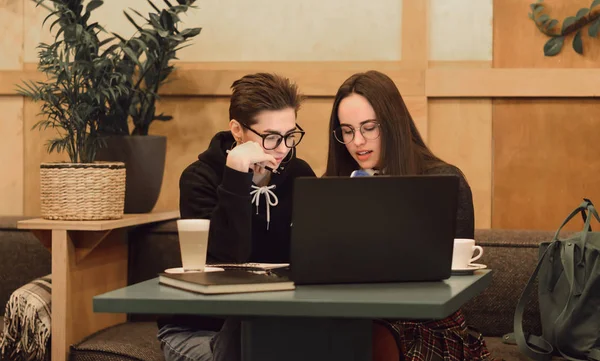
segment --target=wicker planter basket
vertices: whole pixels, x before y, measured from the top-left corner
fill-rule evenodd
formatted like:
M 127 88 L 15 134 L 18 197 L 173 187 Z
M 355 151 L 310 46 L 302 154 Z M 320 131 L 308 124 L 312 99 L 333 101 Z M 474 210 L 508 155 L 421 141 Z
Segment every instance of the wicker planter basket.
M 105 220 L 122 218 L 124 209 L 126 171 L 124 162 L 96 162 L 94 163 L 44 163 L 40 164 L 41 188 L 41 213 L 43 218 L 55 220 Z

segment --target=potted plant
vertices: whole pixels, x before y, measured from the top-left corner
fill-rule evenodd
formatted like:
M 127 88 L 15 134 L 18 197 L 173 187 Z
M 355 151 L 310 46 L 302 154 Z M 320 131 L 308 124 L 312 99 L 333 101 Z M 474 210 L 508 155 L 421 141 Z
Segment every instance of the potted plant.
M 43 118 L 33 127 L 38 129 L 55 128 L 58 136 L 49 140 L 47 146 L 48 152 L 67 152 L 70 163 L 44 163 L 40 165 L 41 187 L 41 213 L 44 218 L 64 220 L 93 220 L 122 218 L 123 211 L 125 182 L 125 168 L 122 162 L 95 162 L 96 153 L 101 141 L 99 130 L 111 111 L 110 105 L 129 92 L 126 75 L 115 71 L 118 61 L 115 49 L 99 50 L 111 40 L 100 41 L 98 35 L 103 30 L 98 23 L 88 23 L 93 10 L 102 5 L 102 0 L 91 0 L 84 6 L 84 0 L 35 0 L 39 5 L 43 5 L 51 11 L 44 22 L 54 18 L 50 30 L 57 28 L 56 37 L 51 44 L 42 43 L 38 46 L 39 52 L 38 70 L 47 75 L 46 81 L 26 82 L 19 87 L 19 93 L 41 103 L 41 114 Z
M 166 154 L 166 137 L 148 135 L 150 125 L 154 121 L 169 121 L 173 117 L 163 114 L 156 114 L 156 104 L 160 87 L 167 81 L 174 68 L 170 61 L 176 59 L 176 53 L 192 38 L 199 34 L 202 29 L 196 28 L 180 30 L 178 25 L 181 21 L 179 15 L 194 7 L 195 0 L 177 0 L 177 5 L 165 0 L 166 8 L 159 9 L 151 0 L 147 0 L 154 10 L 145 17 L 136 10 L 132 10 L 144 23 L 138 24 L 129 13 L 123 11 L 128 20 L 137 30 L 133 37 L 127 40 L 117 34 L 113 34 L 120 40 L 118 45 L 122 50 L 121 57 L 117 67 L 119 72 L 125 75 L 129 92 L 119 96 L 111 110 L 108 121 L 102 124 L 100 131 L 106 135 L 106 146 L 99 150 L 99 159 L 125 162 L 127 170 L 127 179 L 125 201 L 125 213 L 147 213 L 153 209 L 159 196 L 163 178 Z

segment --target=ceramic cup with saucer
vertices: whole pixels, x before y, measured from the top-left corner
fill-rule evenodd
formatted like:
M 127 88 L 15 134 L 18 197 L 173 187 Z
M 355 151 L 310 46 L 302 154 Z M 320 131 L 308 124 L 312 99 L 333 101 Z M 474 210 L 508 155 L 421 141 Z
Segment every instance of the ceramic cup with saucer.
M 459 239 L 454 240 L 452 263 L 452 271 L 463 272 L 472 272 L 479 268 L 480 265 L 474 264 L 473 262 L 479 259 L 483 254 L 483 247 L 475 245 L 475 240 L 471 239 Z M 477 254 L 475 257 L 474 254 L 477 250 Z
M 475 271 L 478 270 L 487 268 L 487 266 L 483 264 L 471 263 L 464 268 L 460 268 L 452 269 L 452 274 L 455 275 L 467 275 L 474 274 Z

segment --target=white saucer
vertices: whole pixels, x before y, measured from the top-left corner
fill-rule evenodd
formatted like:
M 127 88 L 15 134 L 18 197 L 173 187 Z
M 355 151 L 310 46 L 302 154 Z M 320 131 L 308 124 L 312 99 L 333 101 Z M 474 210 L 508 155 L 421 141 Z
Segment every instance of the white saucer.
M 466 268 L 458 268 L 452 269 L 452 274 L 472 274 L 475 272 L 474 271 L 487 268 L 487 265 L 474 263 L 470 263 Z
M 206 266 L 204 270 L 205 271 L 187 271 L 187 273 L 203 272 L 207 272 L 224 271 L 224 269 L 219 267 L 214 267 Z M 184 273 L 184 271 L 182 267 L 178 267 L 174 268 L 170 268 L 164 271 L 165 273 L 174 274 L 179 274 Z

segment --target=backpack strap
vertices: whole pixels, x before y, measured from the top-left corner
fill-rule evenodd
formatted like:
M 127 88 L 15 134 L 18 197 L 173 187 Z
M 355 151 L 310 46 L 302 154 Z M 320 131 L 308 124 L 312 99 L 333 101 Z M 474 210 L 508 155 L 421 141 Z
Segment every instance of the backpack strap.
M 588 355 L 588 360 L 591 361 L 600 361 L 600 348 L 595 348 L 590 351 Z
M 549 250 L 554 248 L 558 243 L 557 241 L 553 241 L 546 249 L 540 258 L 537 265 L 519 299 L 514 316 L 513 325 L 515 340 L 521 352 L 530 358 L 537 361 L 546 361 L 551 359 L 553 351 L 552 345 L 541 336 L 530 335 L 526 339 L 523 327 L 523 318 L 524 310 L 528 300 L 531 296 L 534 286 L 534 282 L 537 277 L 540 268 Z M 578 209 L 573 215 L 577 213 Z

